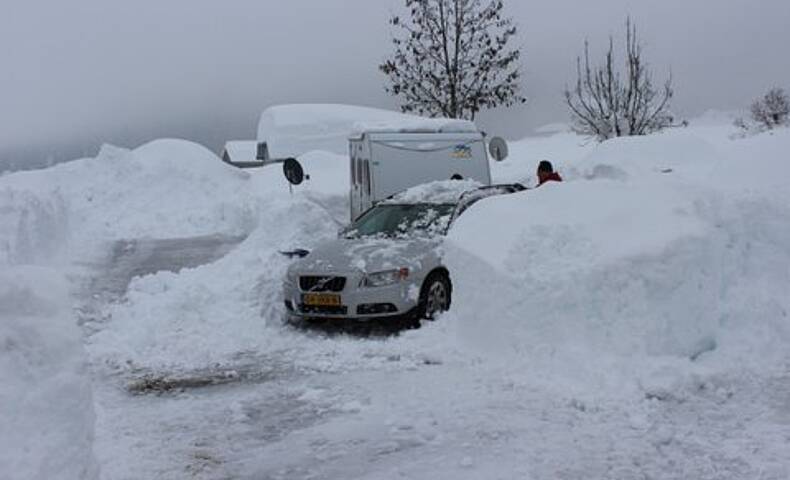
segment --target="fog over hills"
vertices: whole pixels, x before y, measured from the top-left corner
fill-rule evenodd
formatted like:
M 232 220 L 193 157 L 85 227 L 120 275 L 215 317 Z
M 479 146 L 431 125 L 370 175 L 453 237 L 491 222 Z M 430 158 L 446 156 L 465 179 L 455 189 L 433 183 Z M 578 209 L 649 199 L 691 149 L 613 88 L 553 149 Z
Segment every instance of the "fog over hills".
M 103 142 L 132 147 L 157 137 L 179 137 L 197 141 L 217 152 L 226 139 L 253 137 L 259 112 L 272 104 L 302 102 L 348 103 L 397 109 L 397 101 L 383 92 L 385 78 L 375 67 L 390 52 L 388 16 L 403 9 L 403 1 L 326 0 L 199 2 L 183 0 L 124 3 L 93 0 L 58 2 L 7 0 L 0 23 L 0 53 L 4 74 L 0 76 L 0 171 L 41 165 L 95 153 Z M 790 4 L 784 0 L 721 0 L 715 3 L 672 0 L 658 2 L 558 0 L 506 3 L 506 9 L 520 27 L 519 41 L 523 48 L 523 88 L 529 102 L 523 107 L 483 113 L 478 120 L 484 129 L 518 139 L 543 124 L 568 120 L 560 93 L 566 83 L 573 81 L 575 58 L 587 37 L 598 54 L 610 34 L 620 37 L 626 15 L 631 15 L 638 27 L 657 80 L 663 79 L 671 67 L 677 92 L 673 106 L 679 116 L 695 116 L 709 109 L 744 109 L 754 97 L 774 85 L 790 88 L 790 64 L 780 61 L 790 40 Z

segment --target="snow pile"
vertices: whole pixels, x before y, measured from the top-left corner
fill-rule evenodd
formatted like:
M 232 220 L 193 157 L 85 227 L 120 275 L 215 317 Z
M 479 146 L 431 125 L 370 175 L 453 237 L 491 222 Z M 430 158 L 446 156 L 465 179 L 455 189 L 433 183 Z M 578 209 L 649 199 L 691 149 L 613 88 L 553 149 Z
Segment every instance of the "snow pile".
M 528 186 L 537 185 L 536 170 L 540 160 L 549 160 L 560 173 L 565 176 L 567 168 L 578 163 L 596 148 L 596 143 L 572 133 L 561 133 L 549 136 L 530 137 L 519 141 L 509 143 L 510 154 L 504 161 L 498 162 L 490 160 L 492 179 L 492 183 L 497 184 L 518 182 Z
M 192 376 L 207 378 L 220 374 L 245 375 L 283 366 L 320 372 L 343 372 L 352 369 L 399 369 L 423 364 L 433 358 L 430 350 L 443 335 L 440 329 L 426 336 L 423 332 L 412 332 L 397 339 L 363 340 L 353 337 L 324 337 L 297 330 L 283 324 L 284 316 L 282 283 L 291 260 L 279 252 L 297 248 L 313 249 L 320 243 L 336 237 L 338 228 L 326 208 L 305 194 L 297 193 L 293 195 L 269 196 L 269 208 L 261 214 L 260 227 L 228 255 L 213 263 L 175 273 L 161 272 L 134 279 L 123 302 L 109 306 L 105 314 L 112 319 L 107 326 L 88 338 L 88 347 L 95 362 L 133 381 L 147 375 L 175 377 Z
M 349 137 L 365 131 L 388 132 L 476 132 L 477 128 L 471 121 L 437 118 L 425 118 L 391 111 L 358 106 L 327 104 L 295 104 L 275 106 L 266 109 L 261 116 L 258 128 L 258 141 L 267 143 L 270 158 L 280 158 L 295 157 L 314 150 L 319 150 L 347 156 Z
M 716 257 L 708 253 L 710 246 L 704 239 L 707 227 L 697 218 L 694 202 L 667 190 L 648 185 L 624 185 L 607 180 L 552 186 L 503 197 L 488 198 L 461 216 L 451 233 L 452 244 L 481 260 L 471 262 L 466 254 L 458 252 L 448 260 L 456 284 L 456 314 L 473 332 L 473 339 L 488 338 L 499 352 L 508 345 L 515 352 L 567 347 L 633 355 L 652 353 L 690 356 L 712 334 L 718 290 Z M 496 298 L 496 302 L 485 302 L 482 297 Z
M 98 156 L 65 163 L 43 170 L 17 173 L 0 178 L 0 194 L 9 197 L 9 190 L 26 192 L 22 198 L 28 210 L 27 216 L 22 216 L 28 227 L 17 227 L 21 235 L 27 231 L 32 235 L 31 244 L 38 252 L 43 237 L 62 245 L 69 239 L 72 253 L 95 252 L 98 244 L 115 239 L 150 237 L 186 237 L 220 232 L 234 234 L 249 232 L 255 225 L 259 203 L 249 174 L 227 165 L 202 146 L 181 140 L 157 140 L 133 150 L 104 146 Z
M 574 388 L 587 384 L 596 389 L 609 382 L 619 391 L 625 382 L 650 383 L 651 372 L 667 362 L 688 372 L 697 358 L 715 358 L 718 365 L 780 366 L 790 339 L 788 319 L 790 280 L 790 208 L 784 179 L 790 178 L 790 166 L 780 154 L 790 148 L 790 136 L 754 139 L 752 144 L 729 144 L 727 154 L 684 131 L 642 138 L 617 139 L 596 147 L 588 156 L 563 165 L 569 181 L 479 202 L 461 217 L 450 232 L 447 262 L 454 278 L 454 308 L 450 315 L 464 344 L 474 345 L 488 356 L 505 357 Z M 758 186 L 745 183 L 746 171 L 770 171 L 772 176 Z
M 38 264 L 60 261 L 68 243 L 69 234 L 68 213 L 65 199 L 58 191 L 41 194 L 12 186 L 0 187 L 0 265 L 9 264 Z
M 291 196 L 272 196 L 268 198 L 267 209 L 261 213 L 261 226 L 230 254 L 214 263 L 176 273 L 162 272 L 136 279 L 131 284 L 125 302 L 109 307 L 113 325 L 90 337 L 92 354 L 117 368 L 142 367 L 156 370 L 195 368 L 226 362 L 239 352 L 269 350 L 261 347 L 270 340 L 268 326 L 281 324 L 281 285 L 289 260 L 278 252 L 296 248 L 312 248 L 317 242 L 335 236 L 338 228 L 323 206 L 301 195 Z
M 94 417 L 91 391 L 79 329 L 70 314 L 66 280 L 55 271 L 40 267 L 3 267 L 0 272 L 0 391 L 0 471 L 6 479 L 83 479 L 98 478 L 92 447 Z
M 582 176 L 588 179 L 603 178 L 623 180 L 629 177 L 640 180 L 660 174 L 674 173 L 674 181 L 691 181 L 703 183 L 717 166 L 727 159 L 727 154 L 716 149 L 712 144 L 697 136 L 684 130 L 678 130 L 645 137 L 625 137 L 610 140 L 599 145 L 585 158 L 564 171 L 567 180 Z
M 560 133 L 568 133 L 573 131 L 572 127 L 566 123 L 559 122 L 555 123 L 552 123 L 541 126 L 535 129 L 533 133 L 540 135 L 552 135 Z
M 790 142 L 790 128 L 754 137 L 728 142 L 727 149 L 728 156 L 711 175 L 708 181 L 727 189 L 730 194 L 753 199 L 761 199 L 785 206 L 790 205 L 790 184 L 788 153 Z

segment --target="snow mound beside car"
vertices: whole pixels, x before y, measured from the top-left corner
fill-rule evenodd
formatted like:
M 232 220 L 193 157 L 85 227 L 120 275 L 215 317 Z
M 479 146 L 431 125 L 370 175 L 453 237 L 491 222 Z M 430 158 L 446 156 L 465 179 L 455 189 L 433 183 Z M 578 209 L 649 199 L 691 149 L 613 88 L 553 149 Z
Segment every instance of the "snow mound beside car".
M 262 346 L 272 340 L 270 327 L 282 323 L 282 283 L 289 260 L 279 251 L 297 248 L 311 248 L 318 242 L 335 236 L 337 229 L 323 206 L 300 194 L 294 195 L 269 195 L 266 209 L 261 211 L 260 226 L 226 256 L 212 263 L 174 273 L 165 271 L 136 278 L 131 283 L 124 302 L 109 306 L 108 314 L 112 319 L 111 327 L 100 331 L 88 339 L 91 352 L 105 364 L 120 369 L 139 368 L 158 371 L 176 371 L 202 368 L 225 363 L 242 352 L 270 351 Z
M 451 231 L 450 242 L 458 251 L 447 260 L 456 285 L 456 313 L 470 324 L 479 323 L 517 349 L 546 345 L 559 346 L 573 341 L 605 351 L 679 353 L 688 354 L 709 331 L 714 318 L 704 308 L 716 302 L 715 261 L 708 252 L 709 228 L 698 216 L 700 207 L 690 198 L 672 189 L 649 184 L 628 184 L 604 180 L 546 185 L 537 190 L 483 200 L 461 216 Z M 676 335 L 689 340 L 664 345 L 665 335 Z M 497 298 L 497 302 L 483 302 L 481 296 Z M 462 252 L 469 252 L 479 260 L 472 262 Z M 695 254 L 704 266 L 694 265 Z M 700 332 L 692 335 L 683 325 Z
M 790 289 L 790 205 L 776 178 L 790 178 L 790 164 L 779 164 L 777 139 L 766 136 L 747 146 L 733 142 L 725 155 L 705 141 L 686 135 L 670 134 L 606 142 L 572 166 L 579 174 L 562 183 L 549 183 L 535 190 L 485 199 L 472 206 L 450 230 L 446 259 L 454 282 L 454 306 L 447 319 L 456 324 L 462 343 L 480 350 L 487 356 L 502 357 L 567 385 L 622 386 L 667 361 L 672 368 L 688 371 L 704 359 L 715 357 L 717 368 L 777 368 L 786 357 L 786 346 L 790 341 L 790 300 L 782 292 Z M 746 183 L 735 166 L 743 164 L 756 171 L 771 171 L 771 177 L 758 187 Z M 623 175 L 587 175 L 602 164 Z M 784 136 L 785 151 L 790 147 L 790 136 Z M 767 153 L 756 159 L 754 151 Z

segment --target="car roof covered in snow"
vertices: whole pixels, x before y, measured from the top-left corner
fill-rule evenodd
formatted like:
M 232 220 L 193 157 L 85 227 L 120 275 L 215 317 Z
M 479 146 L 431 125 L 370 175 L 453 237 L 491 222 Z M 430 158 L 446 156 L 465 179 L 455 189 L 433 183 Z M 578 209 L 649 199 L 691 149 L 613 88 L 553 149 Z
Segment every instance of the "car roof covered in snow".
M 436 204 L 453 204 L 457 203 L 462 195 L 467 192 L 478 189 L 484 185 L 474 180 L 442 180 L 427 183 L 416 186 L 396 194 L 380 203 L 385 204 L 417 204 L 421 203 Z

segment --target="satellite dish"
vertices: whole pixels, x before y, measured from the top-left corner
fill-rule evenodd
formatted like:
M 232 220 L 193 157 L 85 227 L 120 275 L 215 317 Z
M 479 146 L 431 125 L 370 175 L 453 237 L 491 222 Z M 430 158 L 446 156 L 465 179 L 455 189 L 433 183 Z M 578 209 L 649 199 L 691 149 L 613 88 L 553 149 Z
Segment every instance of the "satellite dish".
M 283 161 L 283 172 L 285 177 L 291 185 L 298 185 L 302 183 L 304 179 L 304 171 L 300 163 L 296 159 L 292 158 L 289 158 Z
M 493 158 L 497 161 L 501 161 L 507 158 L 509 153 L 507 143 L 503 138 L 499 137 L 493 137 L 489 142 L 489 152 L 492 158 Z

